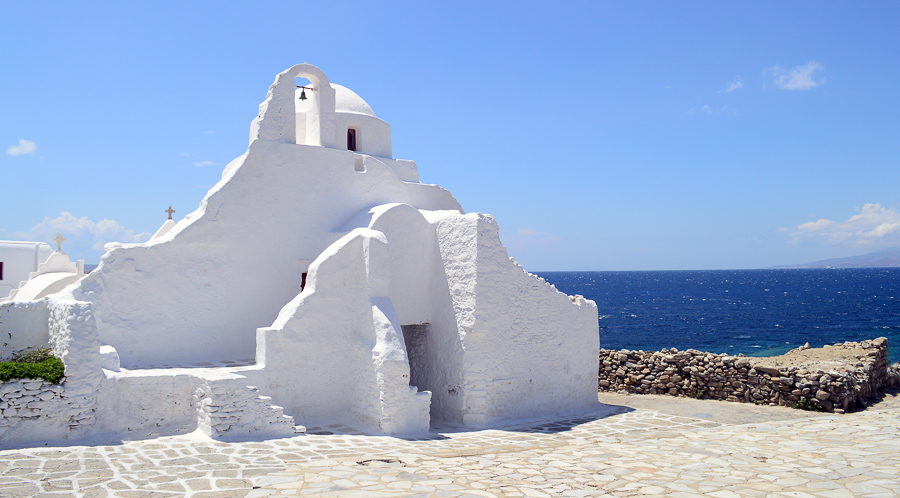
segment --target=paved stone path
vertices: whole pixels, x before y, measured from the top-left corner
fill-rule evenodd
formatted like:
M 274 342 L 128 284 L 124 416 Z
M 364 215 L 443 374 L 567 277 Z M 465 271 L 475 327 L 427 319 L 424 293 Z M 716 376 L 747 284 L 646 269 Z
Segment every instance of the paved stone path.
M 485 496 L 489 497 L 590 496 L 900 496 L 900 396 L 889 396 L 864 412 L 841 415 L 813 415 L 730 425 L 727 411 L 738 414 L 745 405 L 706 401 L 710 418 L 687 417 L 665 412 L 687 413 L 682 403 L 632 409 L 625 406 L 601 406 L 589 417 L 476 432 L 443 429 L 425 439 L 411 440 L 361 435 L 346 427 L 311 428 L 307 435 L 282 440 L 224 443 L 195 434 L 108 445 L 0 450 L 0 496 L 192 496 L 197 497 L 328 496 L 380 497 L 395 496 Z M 604 397 L 604 401 L 621 400 L 613 405 L 627 405 L 631 398 L 646 406 L 648 397 Z

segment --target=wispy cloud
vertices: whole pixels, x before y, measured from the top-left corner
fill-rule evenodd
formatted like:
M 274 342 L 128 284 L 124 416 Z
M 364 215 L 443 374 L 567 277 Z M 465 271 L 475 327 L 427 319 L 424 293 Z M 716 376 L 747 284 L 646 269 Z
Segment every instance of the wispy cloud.
M 769 85 L 788 90 L 808 90 L 824 84 L 825 79 L 819 75 L 824 72 L 825 66 L 815 61 L 811 61 L 804 65 L 796 66 L 790 69 L 785 69 L 777 65 L 764 69 L 763 73 L 764 87 Z
M 214 166 L 218 164 L 214 162 L 207 160 L 203 160 L 203 161 L 194 162 L 193 164 L 199 167 Z
M 558 241 L 561 238 L 550 233 L 541 232 L 525 227 L 520 227 L 517 231 L 517 235 L 522 241 L 532 245 L 546 244 Z
M 714 111 L 712 107 L 707 104 L 699 108 L 691 108 L 684 114 L 693 114 L 700 113 L 709 114 L 713 114 Z
M 208 130 L 203 132 L 205 133 L 203 134 L 216 134 L 216 132 L 215 131 Z
M 778 230 L 790 234 L 792 243 L 798 243 L 804 240 L 820 240 L 827 244 L 845 245 L 856 247 L 870 247 L 878 245 L 887 245 L 900 243 L 900 212 L 896 209 L 883 207 L 877 203 L 867 203 L 845 222 L 840 222 L 824 219 L 808 222 L 795 227 L 783 228 Z
M 719 107 L 714 107 L 710 105 L 706 104 L 698 108 L 691 108 L 684 114 L 707 114 L 705 115 L 722 114 L 732 116 L 737 115 L 737 111 L 733 107 L 726 105 Z
M 743 84 L 742 80 L 740 76 L 736 76 L 731 82 L 729 82 L 727 87 L 724 91 L 727 93 L 743 88 Z
M 7 148 L 7 154 L 11 156 L 15 156 L 29 154 L 33 154 L 36 152 L 37 148 L 36 144 L 32 141 L 23 139 L 19 139 L 18 145 L 14 145 Z
M 147 232 L 136 233 L 132 230 L 128 230 L 114 220 L 105 219 L 95 222 L 85 217 L 77 218 L 69 212 L 61 212 L 59 216 L 55 218 L 47 217 L 28 231 L 12 233 L 13 237 L 21 240 L 50 241 L 57 233 L 61 233 L 67 240 L 69 244 L 88 243 L 93 250 L 101 250 L 106 243 L 113 242 L 143 242 L 149 239 L 151 234 Z

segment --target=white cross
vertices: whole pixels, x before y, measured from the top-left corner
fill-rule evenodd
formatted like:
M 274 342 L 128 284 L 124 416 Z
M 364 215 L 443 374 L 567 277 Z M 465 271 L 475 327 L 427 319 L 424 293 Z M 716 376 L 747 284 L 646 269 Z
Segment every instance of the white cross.
M 66 240 L 66 239 L 61 236 L 61 233 L 58 233 L 56 237 L 51 240 L 55 241 L 57 244 L 57 251 L 61 251 L 61 243 Z
M 168 214 L 168 219 L 170 220 L 174 219 L 172 217 L 172 214 L 176 211 L 172 208 L 171 204 L 168 209 L 163 212 L 169 213 Z

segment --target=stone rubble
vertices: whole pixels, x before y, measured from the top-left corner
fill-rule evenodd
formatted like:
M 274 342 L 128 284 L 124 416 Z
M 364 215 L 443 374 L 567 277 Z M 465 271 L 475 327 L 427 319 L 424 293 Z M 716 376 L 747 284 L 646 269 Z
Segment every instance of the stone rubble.
M 882 337 L 857 343 L 849 342 L 828 347 L 850 350 L 862 349 L 865 353 L 848 362 L 835 366 L 832 362 L 820 369 L 804 365 L 782 365 L 770 358 L 756 358 L 704 352 L 695 350 L 679 351 L 674 348 L 660 351 L 601 350 L 598 385 L 600 391 L 645 394 L 658 394 L 786 406 L 842 413 L 850 409 L 864 406 L 867 399 L 874 397 L 880 391 L 900 385 L 900 373 L 897 366 L 889 367 L 887 357 L 888 340 Z M 810 348 L 806 345 L 796 349 L 792 353 Z

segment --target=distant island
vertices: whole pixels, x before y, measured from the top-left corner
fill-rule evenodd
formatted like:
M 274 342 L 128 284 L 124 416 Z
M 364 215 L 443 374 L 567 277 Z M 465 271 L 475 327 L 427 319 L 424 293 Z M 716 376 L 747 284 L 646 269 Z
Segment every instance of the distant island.
M 789 265 L 772 267 L 777 269 L 788 268 L 864 268 L 887 267 L 900 267 L 900 248 L 889 248 L 870 253 L 864 255 L 822 260 L 804 264 Z

